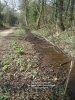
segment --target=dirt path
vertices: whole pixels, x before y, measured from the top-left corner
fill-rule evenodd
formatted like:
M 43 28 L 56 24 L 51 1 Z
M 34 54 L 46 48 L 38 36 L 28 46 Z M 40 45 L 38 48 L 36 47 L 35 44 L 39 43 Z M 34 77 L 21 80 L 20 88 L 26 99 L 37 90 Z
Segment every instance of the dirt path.
M 0 32 L 0 45 L 1 43 L 3 39 L 3 38 L 14 32 L 15 28 L 10 28 L 12 29 L 2 30 Z
M 5 53 L 6 51 L 7 53 L 7 44 L 9 44 L 9 39 L 4 39 L 7 37 L 11 34 L 14 33 L 15 29 L 15 27 L 11 27 L 13 28 L 2 30 L 0 30 L 0 61 L 1 61 L 3 56 Z

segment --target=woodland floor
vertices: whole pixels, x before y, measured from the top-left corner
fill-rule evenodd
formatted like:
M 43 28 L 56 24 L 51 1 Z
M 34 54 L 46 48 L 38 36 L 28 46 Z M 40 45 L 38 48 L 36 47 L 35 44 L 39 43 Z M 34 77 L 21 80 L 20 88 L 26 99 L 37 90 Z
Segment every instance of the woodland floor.
M 69 70 L 70 62 L 70 58 L 63 52 L 57 47 L 55 45 L 51 44 L 44 39 L 35 35 L 34 35 L 31 33 L 26 34 L 21 36 L 16 36 L 18 35 L 14 34 L 15 29 L 11 29 L 4 31 L 0 31 L 0 95 L 1 99 L 0 100 L 7 100 L 1 98 L 8 98 L 8 100 L 61 100 L 62 96 L 63 98 L 63 93 L 65 85 Z

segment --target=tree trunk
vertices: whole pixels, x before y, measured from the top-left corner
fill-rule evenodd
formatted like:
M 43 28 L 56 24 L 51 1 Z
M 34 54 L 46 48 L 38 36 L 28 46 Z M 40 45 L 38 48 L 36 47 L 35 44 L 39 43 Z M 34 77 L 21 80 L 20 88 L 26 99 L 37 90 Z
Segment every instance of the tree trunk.
M 62 31 L 66 30 L 65 29 L 65 27 L 63 21 L 63 0 L 59 0 L 59 6 L 58 4 L 59 8 L 59 26 Z
M 68 12 L 70 5 L 70 1 L 72 0 L 68 0 L 68 2 L 65 13 L 65 18 L 67 16 L 67 12 Z
M 41 0 L 38 1 L 39 8 L 38 15 L 39 13 L 36 24 L 37 25 L 37 29 L 41 28 L 40 27 L 41 13 L 42 11 L 41 4 Z
M 46 0 L 44 2 L 44 3 L 45 15 L 45 19 L 44 20 L 46 25 L 47 21 L 47 7 Z
M 38 15 L 37 24 L 37 29 L 41 28 L 40 27 L 41 21 L 43 25 L 44 23 L 45 25 L 45 21 L 47 16 L 45 18 L 46 12 L 45 13 L 46 4 L 46 0 L 39 0 L 40 7 L 39 5 L 40 9 L 39 16 Z
M 74 14 L 74 10 L 75 0 L 71 0 L 70 11 L 70 17 L 69 21 L 70 25 L 70 27 L 74 19 L 74 15 L 72 14 Z
M 22 0 L 22 6 L 24 19 L 25 27 L 28 27 L 28 0 Z

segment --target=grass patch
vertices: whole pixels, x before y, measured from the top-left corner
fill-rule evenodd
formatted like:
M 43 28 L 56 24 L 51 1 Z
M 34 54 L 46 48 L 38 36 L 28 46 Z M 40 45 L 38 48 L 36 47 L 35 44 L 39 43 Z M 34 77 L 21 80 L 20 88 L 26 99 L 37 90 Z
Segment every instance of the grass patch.
M 50 35 L 50 30 L 46 28 L 42 29 L 36 30 L 32 30 L 32 33 L 38 35 L 39 36 L 46 37 Z
M 36 30 L 32 30 L 32 33 L 38 35 L 36 36 L 40 36 L 47 39 L 49 42 L 52 42 L 60 48 L 61 48 L 66 52 L 70 54 L 71 56 L 75 57 L 75 37 L 74 33 L 75 31 L 69 29 L 69 30 L 62 32 L 60 32 L 58 36 L 54 33 L 51 33 L 51 30 L 48 28 L 41 28 L 43 29 Z
M 17 30 L 16 28 L 15 34 L 18 36 L 24 35 L 26 33 L 24 29 L 20 28 L 18 28 Z

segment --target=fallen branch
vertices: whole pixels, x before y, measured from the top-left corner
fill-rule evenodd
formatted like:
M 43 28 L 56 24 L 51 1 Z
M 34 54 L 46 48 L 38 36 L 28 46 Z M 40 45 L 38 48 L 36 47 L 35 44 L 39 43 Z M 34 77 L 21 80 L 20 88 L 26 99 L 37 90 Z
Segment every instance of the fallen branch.
M 69 73 L 67 79 L 65 88 L 63 98 L 60 100 L 64 100 L 66 94 L 69 81 L 71 72 L 74 64 L 74 60 L 71 60 L 70 68 Z

